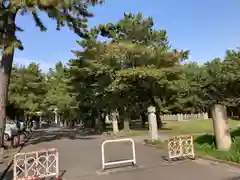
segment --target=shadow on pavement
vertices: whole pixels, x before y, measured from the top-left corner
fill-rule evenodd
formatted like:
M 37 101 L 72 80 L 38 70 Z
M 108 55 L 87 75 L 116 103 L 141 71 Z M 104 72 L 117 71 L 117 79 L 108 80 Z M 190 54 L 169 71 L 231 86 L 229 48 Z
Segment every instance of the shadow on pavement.
M 11 168 L 11 170 L 7 172 L 3 179 L 4 180 L 13 180 L 13 170 Z
M 63 139 L 69 139 L 74 140 L 79 139 L 84 140 L 88 140 L 97 139 L 94 137 L 90 135 L 92 134 L 87 134 L 87 133 L 77 129 L 69 129 L 57 128 L 53 129 L 50 128 L 46 129 L 40 129 L 34 132 L 32 137 L 28 144 L 37 144 L 39 143 L 46 142 Z
M 13 180 L 13 171 L 11 168 L 11 170 L 7 172 L 7 173 L 4 177 L 4 178 L 0 180 Z M 66 170 L 60 170 L 60 178 L 61 180 L 66 172 Z M 57 178 L 55 177 L 51 177 L 47 178 L 44 178 L 44 180 L 54 180 Z
M 240 176 L 236 177 L 234 177 L 227 180 L 240 180 Z

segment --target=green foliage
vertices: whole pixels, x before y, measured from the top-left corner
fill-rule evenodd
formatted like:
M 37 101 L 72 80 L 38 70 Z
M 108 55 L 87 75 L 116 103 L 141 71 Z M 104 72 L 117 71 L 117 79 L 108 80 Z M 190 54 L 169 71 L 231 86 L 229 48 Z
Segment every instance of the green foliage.
M 46 111 L 52 111 L 56 109 L 61 113 L 65 115 L 71 113 L 71 115 L 73 115 L 73 111 L 77 108 L 77 101 L 76 103 L 75 98 L 71 93 L 70 95 L 69 90 L 68 83 L 70 76 L 66 67 L 60 62 L 58 62 L 53 70 L 52 68 L 45 77 L 45 79 L 47 86 L 47 90 L 48 90 L 45 96 L 44 103 L 44 107 Z
M 42 110 L 44 96 L 46 92 L 46 85 L 44 79 L 44 77 L 39 68 L 39 65 L 34 63 L 30 63 L 27 67 L 21 66 L 19 67 L 15 66 L 12 71 L 11 81 L 9 89 L 9 99 L 10 103 L 15 105 L 17 107 L 25 111 L 25 114 L 30 115 L 35 115 L 38 111 Z
M 211 135 L 206 135 L 200 136 L 195 139 L 195 147 L 198 152 L 202 155 L 206 155 L 215 157 L 216 158 L 228 161 L 230 161 L 238 163 L 240 162 L 240 129 L 236 129 L 231 132 L 232 140 L 233 141 L 231 149 L 228 151 L 220 151 L 216 149 L 215 142 L 215 137 Z
M 59 62 L 58 64 L 45 75 L 41 74 L 39 68 L 33 65 L 28 67 L 14 67 L 10 86 L 9 99 L 10 103 L 23 110 L 31 114 L 36 111 L 40 111 L 49 112 L 57 108 L 65 118 L 74 119 L 79 118 L 87 121 L 91 120 L 93 122 L 97 119 L 102 119 L 103 115 L 117 109 L 122 119 L 127 119 L 135 113 L 135 117 L 144 113 L 149 105 L 153 105 L 157 107 L 157 111 L 161 113 L 195 113 L 208 111 L 213 104 L 218 103 L 225 104 L 233 115 L 239 115 L 240 95 L 239 97 L 240 85 L 240 55 L 239 50 L 228 50 L 223 60 L 217 58 L 202 65 L 191 62 L 182 65 L 183 60 L 188 58 L 188 51 L 182 50 L 177 50 L 172 48 L 168 39 L 166 30 L 160 30 L 154 29 L 154 22 L 152 18 L 148 17 L 144 17 L 141 13 L 135 14 L 124 14 L 124 17 L 115 23 L 101 24 L 87 31 L 86 28 L 86 18 L 91 15 L 87 12 L 87 7 L 82 7 L 78 6 L 81 1 L 76 1 L 52 7 L 53 1 L 39 1 L 33 9 L 28 3 L 26 6 L 26 11 L 32 11 L 38 26 L 43 30 L 45 29 L 40 20 L 34 14 L 34 8 L 38 6 L 51 17 L 57 20 L 57 26 L 63 26 L 65 22 L 69 26 L 80 30 L 79 35 L 84 38 L 77 42 L 80 49 L 73 51 L 75 58 L 70 60 L 66 66 Z M 82 18 L 71 19 L 68 14 L 72 16 L 83 9 L 80 15 Z M 64 10 L 68 9 L 66 14 L 60 15 L 58 13 Z M 104 42 L 98 39 L 105 38 Z M 91 1 L 93 4 L 98 1 Z
M 23 48 L 21 41 L 16 37 L 16 31 L 23 31 L 23 29 L 17 26 L 15 21 L 18 14 L 24 15 L 27 13 L 31 14 L 35 22 L 37 27 L 42 31 L 46 31 L 48 29 L 44 24 L 39 16 L 39 12 L 45 12 L 49 18 L 56 20 L 56 29 L 59 30 L 62 26 L 67 26 L 81 37 L 85 36 L 85 32 L 87 28 L 87 18 L 94 15 L 88 11 L 88 6 L 104 2 L 101 0 L 65 0 L 63 1 L 53 0 L 1 0 L 0 2 L 0 17 L 1 15 L 0 24 L 0 28 L 1 32 L 0 37 L 0 50 L 4 50 L 5 53 L 9 53 L 13 51 L 14 48 L 18 48 L 22 50 Z
M 70 61 L 70 70 L 73 84 L 78 91 L 82 106 L 91 108 L 95 107 L 98 109 L 106 110 L 120 108 L 124 107 L 124 111 L 134 109 L 138 106 L 146 104 L 152 104 L 156 105 L 156 98 L 163 99 L 168 96 L 171 96 L 176 89 L 176 85 L 181 77 L 182 71 L 180 62 L 187 57 L 188 52 L 169 49 L 167 35 L 165 30 L 154 30 L 153 27 L 154 24 L 152 18 L 144 18 L 140 13 L 136 15 L 130 14 L 125 14 L 123 19 L 115 24 L 110 23 L 106 24 L 102 24 L 90 30 L 88 34 L 89 39 L 78 42 L 84 49 L 83 51 L 73 51 L 77 58 Z M 110 40 L 103 42 L 96 40 L 100 35 Z M 112 103 L 116 101 L 120 103 Z M 130 112 L 124 112 L 128 114 Z

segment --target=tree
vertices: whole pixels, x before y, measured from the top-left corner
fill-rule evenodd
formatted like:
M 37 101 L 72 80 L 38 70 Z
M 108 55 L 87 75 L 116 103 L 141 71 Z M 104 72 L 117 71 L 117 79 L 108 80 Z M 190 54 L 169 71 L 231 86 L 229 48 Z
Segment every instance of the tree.
M 136 15 L 130 14 L 125 14 L 123 19 L 115 24 L 109 23 L 105 25 L 102 24 L 90 30 L 89 35 L 90 39 L 87 41 L 82 41 L 81 44 L 85 50 L 81 51 L 74 51 L 77 58 L 74 62 L 74 66 L 79 68 L 73 68 L 73 61 L 70 66 L 75 70 L 78 75 L 82 72 L 87 70 L 89 73 L 87 83 L 94 79 L 94 84 L 101 88 L 101 95 L 108 98 L 108 103 L 118 98 L 117 105 L 112 108 L 118 108 L 123 120 L 129 120 L 131 112 L 137 104 L 152 104 L 156 106 L 158 105 L 157 99 L 162 99 L 166 96 L 167 92 L 173 92 L 174 88 L 174 84 L 178 81 L 181 75 L 181 66 L 180 61 L 187 57 L 188 52 L 171 49 L 168 45 L 166 30 L 153 30 L 153 20 L 149 18 L 144 19 L 140 13 Z M 99 84 L 99 77 L 103 77 L 104 73 L 109 80 L 104 86 Z M 96 39 L 100 35 L 101 35 L 110 39 L 105 42 L 101 42 Z M 125 121 L 126 128 L 129 121 Z M 83 73 L 81 77 L 84 77 Z M 88 67 L 86 68 L 86 63 Z
M 240 76 L 240 53 L 239 49 L 237 50 L 228 50 L 226 53 L 225 59 L 224 59 L 222 68 L 224 73 L 222 74 L 225 82 L 227 82 L 226 84 L 225 101 L 226 105 L 230 107 L 238 107 L 240 104 L 240 94 L 239 96 L 240 86 L 239 82 Z
M 101 115 L 99 118 L 99 114 L 102 114 L 104 110 L 106 112 L 108 101 L 104 101 L 107 99 L 105 89 L 111 81 L 111 70 L 105 65 L 97 61 L 102 55 L 105 51 L 104 44 L 97 41 L 98 31 L 97 29 L 92 29 L 88 34 L 88 39 L 80 41 L 77 43 L 85 49 L 84 51 L 73 51 L 77 59 L 71 59 L 69 62 L 69 71 L 71 75 L 71 81 L 70 86 L 72 86 L 71 93 L 75 94 L 77 100 L 79 105 L 80 114 L 82 119 L 85 119 L 84 124 L 85 122 L 86 127 L 98 128 L 99 119 L 103 120 Z
M 73 94 L 69 93 L 69 89 L 68 84 L 70 76 L 67 67 L 65 66 L 60 62 L 59 62 L 55 65 L 55 69 L 50 69 L 46 77 L 47 90 L 48 90 L 44 99 L 44 106 L 45 112 L 52 111 L 56 109 L 58 110 L 58 114 L 61 115 L 62 119 L 63 122 L 67 122 L 71 121 L 76 118 L 76 114 L 77 102 L 75 101 L 75 97 Z
M 173 112 L 174 113 L 194 113 L 205 112 L 206 110 L 206 103 L 204 100 L 202 90 L 202 85 L 205 81 L 205 80 L 203 76 L 205 68 L 204 66 L 201 66 L 194 62 L 190 62 L 187 64 L 183 65 L 184 76 L 182 77 L 181 82 L 178 87 L 178 92 L 174 95 L 168 99 L 169 107 L 168 106 L 169 111 Z
M 9 87 L 9 102 L 14 105 L 18 109 L 23 111 L 25 117 L 34 116 L 32 115 L 37 115 L 37 112 L 41 111 L 43 107 L 43 105 L 42 98 L 43 100 L 47 90 L 45 81 L 44 76 L 41 72 L 41 71 L 38 64 L 34 63 L 30 63 L 27 67 L 22 66 L 18 67 L 16 65 L 13 69 L 11 77 L 11 83 Z
M 24 110 L 22 106 L 23 102 L 24 102 L 26 97 L 23 96 L 24 92 L 25 83 L 24 76 L 25 71 L 25 67 L 21 66 L 14 65 L 12 70 L 11 77 L 11 82 L 9 86 L 8 97 L 9 95 L 8 103 L 8 107 L 12 107 L 10 108 L 12 112 L 10 113 L 7 112 L 7 115 L 11 117 L 9 118 L 15 118 L 20 116 L 21 118 L 24 117 Z
M 122 71 L 117 71 L 115 81 L 114 79 L 115 86 L 117 83 L 118 90 L 121 86 L 123 91 L 138 92 L 133 96 L 131 93 L 130 97 L 137 97 L 140 104 L 145 104 L 147 99 L 147 103 L 156 106 L 158 111 L 164 111 L 164 98 L 173 94 L 174 89 L 173 84 L 177 82 L 181 75 L 181 70 L 180 61 L 186 59 L 189 51 L 178 51 L 170 48 L 168 44 L 169 44 L 166 31 L 164 30 L 157 30 L 153 29 L 154 22 L 152 18 L 144 18 L 141 13 L 135 15 L 130 13 L 128 14 L 124 14 L 124 18 L 115 24 L 109 23 L 105 25 L 98 25 L 102 35 L 111 38 L 111 43 L 108 50 L 112 58 L 115 58 L 116 62 L 121 62 L 122 66 Z M 126 100 L 125 102 L 130 102 L 130 100 Z
M 16 36 L 16 31 L 24 31 L 19 27 L 17 27 L 15 22 L 17 14 L 21 14 L 23 15 L 30 11 L 36 23 L 37 27 L 39 27 L 41 31 L 45 31 L 46 28 L 38 15 L 39 10 L 44 12 L 51 18 L 56 20 L 56 24 L 57 30 L 66 25 L 76 33 L 83 37 L 85 31 L 87 27 L 87 17 L 93 16 L 93 14 L 89 13 L 87 9 L 88 5 L 94 5 L 103 2 L 98 0 L 82 0 L 66 1 L 50 0 L 42 1 L 44 0 L 36 1 L 32 0 L 28 1 L 16 0 L 11 1 L 7 0 L 0 0 L 0 14 L 1 18 L 0 23 L 0 49 L 2 52 L 2 57 L 0 63 L 0 135 L 1 137 L 0 142 L 0 146 L 3 147 L 3 137 L 5 122 L 5 111 L 7 100 L 8 89 L 10 74 L 11 72 L 15 48 L 23 49 L 22 43 Z

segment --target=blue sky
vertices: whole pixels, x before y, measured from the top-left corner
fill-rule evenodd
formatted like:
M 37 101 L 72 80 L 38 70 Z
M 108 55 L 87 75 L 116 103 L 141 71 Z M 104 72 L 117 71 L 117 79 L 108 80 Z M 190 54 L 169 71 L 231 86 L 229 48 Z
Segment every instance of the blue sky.
M 141 12 L 145 17 L 150 16 L 154 18 L 156 29 L 166 29 L 168 34 L 171 45 L 175 48 L 180 49 L 191 50 L 190 59 L 202 63 L 208 61 L 216 57 L 223 57 L 225 53 L 226 49 L 232 49 L 238 47 L 240 43 L 240 0 L 234 0 L 229 1 L 225 0 L 142 0 L 105 0 L 105 4 L 103 5 L 90 8 L 95 15 L 94 18 L 89 19 L 89 26 L 92 27 L 100 23 L 115 22 L 122 18 L 124 12 L 129 12 L 136 13 Z M 24 16 L 18 16 L 17 20 L 17 24 L 25 29 L 25 32 L 18 33 L 18 36 L 23 42 L 25 49 L 24 51 L 17 51 L 15 55 L 15 63 L 22 64 L 27 64 L 32 61 L 40 63 L 41 67 L 45 70 L 54 65 L 57 61 L 61 61 L 65 62 L 73 56 L 70 50 L 75 50 L 79 48 L 75 41 L 80 39 L 69 30 L 65 28 L 60 31 L 55 31 L 55 22 L 48 19 L 45 15 L 41 15 L 43 21 L 48 28 L 48 32 L 41 32 L 36 28 L 31 16 L 28 15 Z

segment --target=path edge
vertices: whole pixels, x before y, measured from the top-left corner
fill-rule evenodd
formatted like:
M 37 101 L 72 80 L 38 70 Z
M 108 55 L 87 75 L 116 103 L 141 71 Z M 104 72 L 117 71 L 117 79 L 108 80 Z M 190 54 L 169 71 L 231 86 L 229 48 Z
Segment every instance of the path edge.
M 240 164 L 238 163 L 233 162 L 229 161 L 222 160 L 218 159 L 208 156 L 197 156 L 197 158 L 201 160 L 208 161 L 214 164 L 219 164 L 223 166 L 231 167 L 240 169 Z

